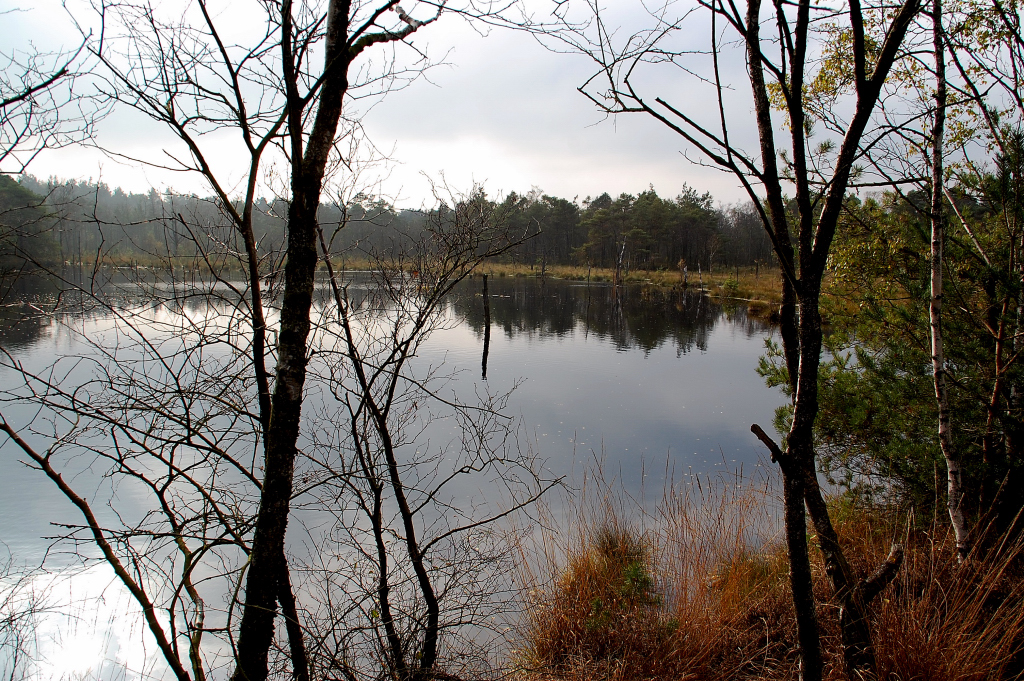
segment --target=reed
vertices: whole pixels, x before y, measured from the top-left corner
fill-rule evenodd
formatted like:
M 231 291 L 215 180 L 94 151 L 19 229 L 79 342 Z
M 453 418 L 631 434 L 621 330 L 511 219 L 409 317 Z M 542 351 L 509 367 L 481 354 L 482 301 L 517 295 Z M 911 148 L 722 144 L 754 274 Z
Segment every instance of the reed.
M 778 537 L 777 500 L 770 480 L 754 484 L 732 475 L 718 480 L 690 478 L 670 486 L 655 511 L 646 511 L 628 497 L 605 491 L 597 504 L 583 500 L 558 535 L 547 533 L 542 551 L 524 557 L 524 581 L 530 586 L 519 631 L 518 664 L 520 678 L 529 681 L 620 679 L 740 680 L 797 678 L 796 632 L 790 599 L 785 549 Z M 941 525 L 917 526 L 891 508 L 875 508 L 838 499 L 832 502 L 837 528 L 856 572 L 865 576 L 884 559 L 894 538 L 906 543 L 907 557 L 896 581 L 873 604 L 871 615 L 881 680 L 939 680 L 1024 679 L 1024 579 L 1020 570 L 1024 553 L 1020 540 L 958 564 L 949 534 Z M 845 679 L 837 616 L 820 555 L 815 554 L 813 569 L 829 680 Z

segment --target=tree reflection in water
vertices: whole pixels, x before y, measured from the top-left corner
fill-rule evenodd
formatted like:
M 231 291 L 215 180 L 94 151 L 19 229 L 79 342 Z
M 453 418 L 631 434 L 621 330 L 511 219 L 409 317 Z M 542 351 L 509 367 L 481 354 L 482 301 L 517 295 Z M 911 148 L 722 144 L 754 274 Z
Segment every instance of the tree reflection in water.
M 489 281 L 489 302 L 491 323 L 500 328 L 509 339 L 517 336 L 562 337 L 577 332 L 609 341 L 619 350 L 641 349 L 645 354 L 670 342 L 675 347 L 678 355 L 707 350 L 710 332 L 723 317 L 750 336 L 762 335 L 771 327 L 763 320 L 748 315 L 745 304 L 725 305 L 709 298 L 695 289 L 683 290 L 644 285 L 615 286 L 605 283 L 585 283 L 522 277 L 491 277 Z M 485 331 L 484 308 L 475 292 L 480 284 L 470 283 L 463 287 L 453 304 L 457 316 L 482 337 Z

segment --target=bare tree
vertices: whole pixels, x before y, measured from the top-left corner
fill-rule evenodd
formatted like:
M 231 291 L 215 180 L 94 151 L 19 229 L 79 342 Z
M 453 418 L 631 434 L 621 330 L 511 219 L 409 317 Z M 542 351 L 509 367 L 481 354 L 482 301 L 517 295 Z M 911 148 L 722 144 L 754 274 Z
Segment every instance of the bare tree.
M 21 51 L 14 49 L 8 51 L 0 50 L 0 172 L 7 174 L 21 174 L 45 148 L 57 148 L 83 141 L 91 137 L 97 122 L 101 120 L 106 109 L 103 101 L 79 84 L 90 67 L 82 62 L 84 44 L 72 50 L 47 53 L 32 49 Z M 10 9 L 0 12 L 0 17 L 19 10 Z
M 320 418 L 331 423 L 344 423 L 346 457 L 337 460 L 329 448 L 322 464 L 327 476 L 318 493 L 336 501 L 337 530 L 348 538 L 341 545 L 360 549 L 343 560 L 349 569 L 327 571 L 330 582 L 364 580 L 359 564 L 370 565 L 372 580 L 340 592 L 365 594 L 373 609 L 372 627 L 346 626 L 346 652 L 374 650 L 393 678 L 429 678 L 438 658 L 443 635 L 469 623 L 486 624 L 480 614 L 494 610 L 491 601 L 511 598 L 512 592 L 500 583 L 504 558 L 496 549 L 493 522 L 532 503 L 551 483 L 542 482 L 524 457 L 506 457 L 515 438 L 514 424 L 500 413 L 509 395 L 483 395 L 475 406 L 439 396 L 435 390 L 438 367 L 428 367 L 424 373 L 406 371 L 430 329 L 442 321 L 440 308 L 447 294 L 481 259 L 502 253 L 519 241 L 503 225 L 509 216 L 478 194 L 439 207 L 419 243 L 396 257 L 369 251 L 375 262 L 373 284 L 360 302 L 351 298 L 338 272 L 328 265 L 331 288 L 340 326 L 330 341 L 317 344 L 327 350 L 324 368 L 331 377 L 331 397 Z M 432 401 L 459 423 L 460 439 L 434 446 L 417 438 L 438 415 Z M 474 499 L 458 488 L 468 473 L 485 476 L 489 489 L 500 490 L 505 502 L 500 509 L 482 497 Z M 406 557 L 397 561 L 389 546 L 401 543 Z M 401 455 L 414 446 L 413 456 Z M 332 347 L 341 363 L 331 358 Z
M 780 328 L 794 405 L 793 418 L 783 451 L 756 425 L 751 428 L 773 453 L 784 479 L 786 533 L 804 679 L 821 679 L 822 663 L 807 547 L 805 505 L 812 518 L 840 610 L 846 665 L 851 676 L 875 676 L 875 664 L 866 607 L 895 572 L 901 553 L 895 548 L 890 560 L 871 578 L 857 579 L 844 555 L 817 481 L 813 435 L 822 334 L 819 298 L 829 251 L 859 161 L 874 139 L 868 134 L 880 95 L 894 63 L 901 57 L 904 38 L 920 7 L 918 0 L 907 0 L 895 8 L 852 0 L 840 8 L 814 6 L 810 1 L 764 5 L 758 0 L 749 0 L 745 8 L 727 0 L 708 0 L 691 11 L 706 17 L 709 39 L 703 46 L 681 43 L 686 16 L 676 16 L 672 3 L 659 5 L 649 12 L 649 28 L 623 36 L 607 24 L 601 6 L 591 1 L 582 20 L 565 9 L 563 30 L 552 35 L 561 47 L 592 57 L 598 72 L 580 90 L 608 114 L 643 112 L 678 134 L 705 163 L 734 175 L 745 189 L 770 236 L 782 271 L 783 293 Z M 816 74 L 815 42 L 830 31 L 845 35 L 849 97 L 828 116 L 821 115 L 808 95 Z M 646 94 L 645 72 L 666 66 L 677 67 L 696 97 L 699 88 L 706 86 L 715 110 L 689 114 L 689 108 L 664 96 Z M 741 50 L 746 67 L 751 99 L 737 102 L 723 73 Z M 742 124 L 757 128 L 757 153 L 744 149 Z M 831 138 L 814 147 L 810 140 L 814 125 L 823 126 Z M 793 187 L 794 200 L 788 200 L 783 187 Z M 736 112 L 751 109 L 752 119 Z
M 408 13 L 396 3 L 255 3 L 267 20 L 243 46 L 224 39 L 224 19 L 199 0 L 177 17 L 146 4 L 99 3 L 92 18 L 78 17 L 85 35 L 90 21 L 100 29 L 86 47 L 101 65 L 103 94 L 168 126 L 181 144 L 155 165 L 204 177 L 219 215 L 168 210 L 163 223 L 193 246 L 186 259 L 168 249 L 157 272 L 134 271 L 127 280 L 103 266 L 111 245 L 100 243 L 85 287 L 66 280 L 63 300 L 111 321 L 112 337 L 88 332 L 87 317 L 62 317 L 84 348 L 39 371 L 7 353 L 4 364 L 22 380 L 2 397 L 7 404 L 36 403 L 39 417 L 27 424 L 0 419 L 0 426 L 30 465 L 51 479 L 85 519 L 66 538 L 94 546 L 138 603 L 167 666 L 178 679 L 200 679 L 228 664 L 235 679 L 261 679 L 286 669 L 299 680 L 327 675 L 428 678 L 441 663 L 444 636 L 478 621 L 472 608 L 453 618 L 446 608 L 481 594 L 457 581 L 460 571 L 493 562 L 494 551 L 468 554 L 467 534 L 488 532 L 504 515 L 530 502 L 543 488 L 530 466 L 516 455 L 489 396 L 474 407 L 436 395 L 429 379 L 410 374 L 409 361 L 439 318 L 445 294 L 479 262 L 517 242 L 482 196 L 440 208 L 435 225 L 410 253 L 379 253 L 378 302 L 353 300 L 332 264 L 318 216 L 329 168 L 348 163 L 337 140 L 354 87 L 382 90 L 421 67 L 404 72 L 385 54 L 381 71 L 369 67 L 363 53 L 400 45 L 447 8 L 420 2 Z M 294 503 L 323 511 L 328 500 L 336 506 L 335 536 L 353 540 L 336 548 L 335 563 L 370 564 L 377 574 L 374 589 L 351 591 L 361 580 L 322 580 L 324 599 L 294 583 L 285 538 Z M 454 411 L 467 435 L 441 457 L 416 458 L 420 430 L 404 431 L 407 403 L 435 402 Z M 268 167 L 287 177 L 287 245 L 283 252 L 268 251 L 253 228 L 257 194 Z M 102 510 L 115 499 L 87 494 L 68 473 L 86 458 L 95 469 L 148 500 L 141 508 Z M 459 510 L 448 488 L 469 473 L 507 480 L 506 505 Z M 236 134 L 247 165 L 239 196 L 216 169 L 209 136 L 226 131 Z M 333 395 L 340 410 L 319 421 L 303 405 L 311 391 Z M 327 260 L 334 309 L 316 301 L 316 272 L 322 254 Z M 352 646 L 350 632 L 361 632 L 376 645 Z M 450 470 L 437 467 L 457 454 L 463 463 Z M 354 539 L 370 537 L 369 552 Z M 404 270 L 415 261 L 416 279 Z

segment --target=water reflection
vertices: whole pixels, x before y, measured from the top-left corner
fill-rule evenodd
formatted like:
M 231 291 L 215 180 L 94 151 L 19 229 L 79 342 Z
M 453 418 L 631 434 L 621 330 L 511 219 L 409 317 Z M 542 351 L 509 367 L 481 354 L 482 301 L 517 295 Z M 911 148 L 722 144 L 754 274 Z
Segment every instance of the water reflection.
M 521 418 L 529 438 L 555 475 L 566 475 L 573 462 L 597 452 L 612 467 L 624 466 L 628 476 L 638 473 L 637 463 L 670 460 L 695 470 L 757 462 L 762 450 L 748 430 L 753 421 L 768 427 L 782 395 L 765 387 L 755 370 L 769 326 L 747 314 L 745 305 L 727 306 L 694 292 L 646 286 L 613 287 L 607 284 L 518 277 L 489 277 L 485 309 L 481 277 L 464 280 L 453 292 L 447 308 L 451 321 L 422 347 L 422 366 L 441 366 L 457 374 L 444 388 L 471 400 L 474 393 L 514 391 L 507 407 L 510 416 Z M 244 349 L 247 332 L 238 297 L 246 291 L 245 282 L 213 283 L 196 278 L 189 283 L 161 283 L 160 273 L 110 272 L 103 301 L 60 291 L 52 281 L 24 277 L 6 287 L 7 304 L 0 309 L 0 346 L 29 366 L 45 366 L 60 355 L 89 353 L 74 340 L 77 335 L 104 333 L 116 344 L 118 332 L 110 320 L 116 311 L 131 312 L 150 325 L 182 317 L 198 331 L 224 339 L 233 347 Z M 42 509 L 54 500 L 46 483 L 19 469 L 20 486 L 7 492 L 9 503 L 0 502 L 0 509 L 26 517 L 18 537 L 24 547 L 44 533 L 51 516 Z M 375 304 L 372 278 L 365 273 L 347 273 L 345 281 L 350 302 L 355 308 Z M 316 306 L 330 318 L 333 301 L 327 282 L 319 282 Z M 319 398 L 311 397 L 306 414 L 316 412 Z M 65 339 L 58 329 L 79 329 Z M 268 322 L 277 318 L 269 299 Z M 642 476 L 629 482 L 634 489 L 643 484 Z
M 639 349 L 647 353 L 668 343 L 681 355 L 697 350 L 707 352 L 709 335 L 723 317 L 750 336 L 764 334 L 769 328 L 760 318 L 748 317 L 745 305 L 725 307 L 693 289 L 682 290 L 640 285 L 616 287 L 603 283 L 591 284 L 521 277 L 489 278 L 490 319 L 509 339 L 519 335 L 560 338 L 578 331 L 612 343 L 620 351 Z M 486 312 L 479 296 L 467 295 L 480 285 L 467 282 L 459 289 L 454 308 L 460 319 L 480 335 L 484 336 Z
M 42 311 L 41 306 L 48 306 L 52 308 L 60 289 L 56 281 L 51 278 L 18 272 L 1 272 L 0 277 L 0 347 L 9 352 L 18 352 L 32 345 L 51 328 L 50 318 Z
M 762 448 L 747 430 L 753 421 L 768 425 L 780 395 L 766 388 L 754 371 L 767 327 L 746 315 L 745 307 L 727 308 L 696 293 L 637 286 L 617 290 L 608 285 L 525 278 L 490 278 L 485 300 L 481 278 L 464 281 L 454 292 L 445 310 L 448 322 L 420 349 L 416 371 L 438 366 L 441 377 L 453 370 L 451 380 L 441 380 L 438 392 L 443 398 L 513 391 L 505 411 L 522 422 L 523 448 L 542 458 L 546 478 L 567 476 L 570 487 L 579 485 L 572 472 L 600 457 L 608 475 L 633 495 L 645 489 L 656 497 L 671 470 L 707 473 L 723 465 L 728 471 L 758 460 Z M 191 284 L 161 284 L 155 272 L 147 280 L 111 287 L 102 302 L 60 293 L 45 281 L 10 289 L 0 342 L 18 361 L 45 367 L 60 357 L 85 357 L 91 349 L 85 341 L 118 345 L 120 329 L 113 315 L 138 316 L 153 341 L 192 326 L 210 338 L 222 339 L 236 351 L 245 347 L 245 315 L 237 313 L 244 282 L 227 285 L 194 280 Z M 75 522 L 74 511 L 37 472 L 14 464 L 15 455 L 7 448 L 8 473 L 0 486 L 0 541 L 7 541 L 22 561 L 37 562 L 50 543 L 38 538 L 60 532 L 46 524 L 51 520 Z M 95 489 L 95 497 L 113 499 L 124 517 L 141 517 L 148 507 L 136 505 L 128 484 L 113 489 L 79 475 L 75 483 Z M 461 446 L 453 419 L 437 418 L 423 435 L 434 447 Z M 370 277 L 356 272 L 345 277 L 352 306 L 377 305 Z M 310 541 L 319 527 L 316 512 L 297 508 L 291 542 L 306 544 L 300 528 L 310 528 Z M 331 423 L 324 396 L 310 390 L 303 416 Z M 196 357 L 196 368 L 216 375 L 219 357 L 213 350 Z M 318 313 L 331 318 L 331 293 L 322 281 L 317 298 Z M 451 494 L 453 504 L 485 490 L 461 488 Z M 490 334 L 485 385 L 480 373 L 484 345 Z M 116 629 L 100 622 L 97 631 L 109 637 Z M 330 430 L 314 433 L 327 447 Z M 59 300 L 61 317 L 47 317 Z M 99 640 L 90 631 L 74 640 Z M 75 329 L 64 337 L 56 329 Z M 16 418 L 18 403 L 8 403 Z M 137 631 L 124 636 L 140 641 Z
M 703 473 L 759 466 L 764 450 L 749 431 L 752 422 L 771 427 L 774 409 L 785 400 L 778 391 L 767 388 L 755 371 L 772 326 L 747 312 L 745 303 L 721 303 L 693 291 L 644 286 L 613 287 L 609 284 L 492 276 L 488 281 L 491 326 L 486 382 L 492 391 L 516 388 L 509 404 L 510 415 L 521 417 L 536 450 L 546 459 L 553 474 L 571 476 L 597 459 L 631 493 L 659 491 L 667 468 Z M 456 289 L 451 306 L 454 323 L 431 341 L 432 357 L 467 371 L 457 388 L 464 391 L 481 390 L 480 372 L 469 367 L 479 366 L 487 331 L 481 279 L 473 279 Z
M 723 318 L 750 336 L 765 334 L 770 328 L 762 319 L 748 316 L 745 305 L 722 305 L 693 289 L 683 290 L 644 285 L 614 287 L 606 283 L 587 283 L 527 277 L 491 277 L 485 282 L 476 276 L 461 283 L 454 291 L 451 305 L 458 318 L 482 338 L 488 330 L 487 319 L 510 339 L 519 335 L 561 338 L 578 331 L 609 342 L 622 351 L 639 349 L 646 353 L 669 342 L 679 355 L 708 350 L 708 335 Z M 28 349 L 51 329 L 53 308 L 59 304 L 60 312 L 68 317 L 87 318 L 109 311 L 89 304 L 88 296 L 77 295 L 67 284 L 81 285 L 88 274 L 80 270 L 61 273 L 66 285 L 51 277 L 28 274 L 0 278 L 0 345 L 11 353 Z M 236 291 L 247 289 L 243 281 L 235 288 L 196 280 L 191 284 L 161 285 L 159 274 L 154 272 L 146 281 L 114 271 L 88 288 L 107 288 L 105 297 L 109 303 L 128 305 L 150 304 L 157 308 L 189 312 L 226 311 L 237 304 Z M 356 272 L 345 275 L 351 302 L 359 307 L 370 294 L 371 281 L 367 273 Z M 330 292 L 323 281 L 316 295 L 320 305 L 331 305 Z M 482 288 L 488 291 L 489 311 L 482 302 Z M 145 282 L 145 292 L 137 287 Z

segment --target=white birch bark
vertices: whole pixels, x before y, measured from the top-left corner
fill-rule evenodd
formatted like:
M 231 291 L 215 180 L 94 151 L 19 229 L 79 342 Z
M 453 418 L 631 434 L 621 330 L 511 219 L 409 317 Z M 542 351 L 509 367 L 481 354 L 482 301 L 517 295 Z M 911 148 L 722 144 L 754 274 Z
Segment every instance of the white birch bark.
M 947 508 L 955 536 L 958 556 L 962 561 L 968 550 L 967 526 L 963 511 L 962 467 L 952 439 L 941 326 L 943 287 L 942 273 L 943 257 L 944 225 L 942 211 L 943 184 L 943 141 L 947 92 L 946 87 L 944 49 L 942 34 L 942 0 L 933 0 L 933 38 L 936 75 L 936 99 L 933 130 L 931 203 L 931 294 L 929 310 L 934 387 L 938 410 L 938 433 L 940 446 L 947 468 Z

